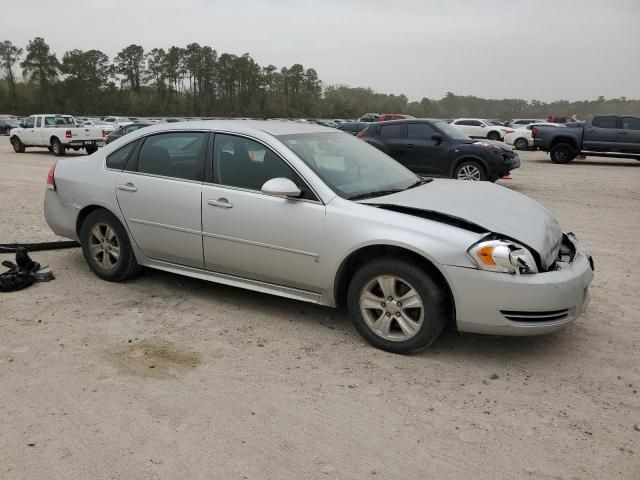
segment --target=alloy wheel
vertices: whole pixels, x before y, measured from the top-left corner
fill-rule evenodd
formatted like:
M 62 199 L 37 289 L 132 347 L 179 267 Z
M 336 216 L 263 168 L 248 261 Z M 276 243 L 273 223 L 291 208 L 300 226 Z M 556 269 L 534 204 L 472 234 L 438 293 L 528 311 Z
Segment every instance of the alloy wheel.
M 420 330 L 424 322 L 424 307 L 422 299 L 416 290 L 406 281 L 396 276 L 390 275 L 376 276 L 363 289 L 360 296 L 360 308 L 362 316 L 370 329 L 376 334 L 386 340 L 395 341 L 405 341 L 415 336 Z
M 481 173 L 478 167 L 474 165 L 465 165 L 458 171 L 457 179 L 461 180 L 480 181 L 481 179 Z
M 89 238 L 89 245 L 92 258 L 103 268 L 109 270 L 115 268 L 119 261 L 120 257 L 120 244 L 117 236 L 113 228 L 109 225 L 105 223 L 97 223 L 91 230 Z

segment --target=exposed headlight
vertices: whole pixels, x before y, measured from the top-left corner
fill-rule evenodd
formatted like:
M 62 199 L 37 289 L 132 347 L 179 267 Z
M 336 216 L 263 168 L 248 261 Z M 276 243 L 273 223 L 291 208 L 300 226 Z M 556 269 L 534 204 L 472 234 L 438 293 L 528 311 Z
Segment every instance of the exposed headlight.
M 515 274 L 534 273 L 538 272 L 537 266 L 533 255 L 524 247 L 514 242 L 506 240 L 491 240 L 479 242 L 468 249 L 468 253 L 473 260 L 480 269 L 491 271 Z

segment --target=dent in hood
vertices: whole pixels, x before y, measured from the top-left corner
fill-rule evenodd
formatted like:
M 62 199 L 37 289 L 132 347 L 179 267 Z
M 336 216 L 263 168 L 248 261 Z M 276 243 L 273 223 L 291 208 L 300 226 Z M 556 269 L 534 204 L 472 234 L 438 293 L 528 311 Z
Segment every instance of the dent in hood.
M 468 182 L 456 180 L 442 180 L 438 179 L 422 186 L 385 196 L 364 200 L 360 202 L 391 210 L 423 217 L 479 233 L 485 232 L 497 234 L 522 244 L 532 250 L 539 260 L 541 271 L 547 271 L 557 258 L 562 238 L 562 231 L 557 221 L 537 202 L 523 195 L 503 187 L 486 182 Z

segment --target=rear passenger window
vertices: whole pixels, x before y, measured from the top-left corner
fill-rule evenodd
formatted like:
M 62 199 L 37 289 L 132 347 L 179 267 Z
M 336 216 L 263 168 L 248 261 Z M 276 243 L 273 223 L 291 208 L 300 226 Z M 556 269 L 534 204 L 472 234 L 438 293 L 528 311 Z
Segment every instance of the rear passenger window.
M 138 142 L 134 141 L 124 146 L 107 156 L 106 164 L 107 168 L 119 170 L 123 170 L 131 154 L 134 150 Z
M 381 137 L 392 138 L 402 138 L 403 136 L 402 124 L 391 124 L 389 125 L 385 125 L 381 126 L 380 131 Z
M 613 116 L 597 116 L 593 118 L 592 125 L 593 127 L 602 128 L 617 128 L 617 117 Z
M 203 132 L 174 132 L 154 135 L 146 138 L 140 150 L 135 171 L 142 173 L 188 180 L 201 181 L 203 177 L 204 162 L 207 134 Z

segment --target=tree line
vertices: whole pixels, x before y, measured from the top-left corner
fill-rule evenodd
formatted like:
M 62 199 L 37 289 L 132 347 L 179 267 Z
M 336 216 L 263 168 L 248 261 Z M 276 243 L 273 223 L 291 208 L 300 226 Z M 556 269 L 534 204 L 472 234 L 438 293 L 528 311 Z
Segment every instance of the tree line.
M 583 118 L 593 113 L 640 113 L 640 100 L 598 98 L 594 100 L 571 102 L 563 100 L 547 103 L 536 100 L 510 99 L 485 99 L 473 96 L 462 96 L 449 92 L 442 98 L 411 101 L 404 95 L 378 93 L 369 88 L 355 88 L 344 85 L 323 85 L 314 68 L 306 68 L 300 63 L 278 69 L 275 65 L 260 66 L 248 53 L 239 55 L 218 52 L 210 46 L 191 43 L 184 47 L 156 48 L 147 51 L 141 46 L 133 44 L 122 49 L 112 59 L 100 50 L 70 49 L 59 59 L 42 37 L 35 37 L 23 49 L 6 40 L 0 43 L 0 113 L 30 114 L 36 112 L 61 112 L 78 115 L 98 115 L 113 114 L 137 116 L 232 116 L 265 118 L 288 117 L 355 118 L 367 112 L 408 113 L 417 117 L 451 118 L 468 116 L 473 117 L 508 119 L 518 117 L 544 118 L 548 115 L 573 115 Z

